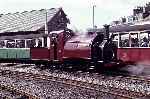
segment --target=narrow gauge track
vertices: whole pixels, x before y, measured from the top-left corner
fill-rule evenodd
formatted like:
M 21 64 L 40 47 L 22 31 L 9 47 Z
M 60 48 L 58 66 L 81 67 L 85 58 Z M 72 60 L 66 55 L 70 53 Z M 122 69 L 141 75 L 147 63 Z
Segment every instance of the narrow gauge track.
M 0 98 L 5 99 L 39 99 L 39 98 L 30 94 L 25 92 L 25 91 L 18 89 L 10 85 L 10 86 L 4 84 L 0 84 L 0 91 L 3 92 L 0 96 Z
M 118 99 L 134 99 L 138 97 L 142 97 L 146 96 L 146 95 L 140 92 L 137 92 L 129 90 L 121 89 L 121 90 L 118 88 L 113 87 L 115 86 L 109 87 L 107 87 L 100 84 L 96 83 L 96 81 L 86 82 L 88 81 L 83 81 L 79 79 L 75 79 L 62 77 L 58 75 L 59 76 L 53 75 L 49 76 L 47 75 L 36 74 L 24 72 L 14 71 L 8 70 L 4 70 L 0 69 L 0 73 L 2 76 L 22 78 L 28 80 L 28 79 L 37 80 L 43 80 L 56 82 L 65 84 L 73 86 L 78 86 L 76 87 L 84 88 L 88 90 L 93 90 L 99 92 L 110 94 L 114 96 Z

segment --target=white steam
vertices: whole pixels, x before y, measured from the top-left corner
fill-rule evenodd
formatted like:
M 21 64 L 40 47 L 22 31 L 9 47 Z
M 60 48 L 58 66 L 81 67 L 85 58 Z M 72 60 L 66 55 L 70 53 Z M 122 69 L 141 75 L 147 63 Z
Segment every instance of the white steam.
M 150 62 L 148 61 L 142 61 L 144 62 L 139 62 L 134 65 L 129 65 L 123 68 L 122 69 L 129 72 L 130 74 L 139 75 L 146 75 L 144 76 L 149 75 L 150 75 Z

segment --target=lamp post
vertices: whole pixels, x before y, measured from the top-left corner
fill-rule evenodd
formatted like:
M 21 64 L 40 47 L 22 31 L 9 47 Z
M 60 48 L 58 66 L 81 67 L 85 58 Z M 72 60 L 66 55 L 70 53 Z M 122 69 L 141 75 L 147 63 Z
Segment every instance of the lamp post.
M 48 18 L 47 14 L 48 12 L 46 8 L 45 11 L 45 34 L 43 38 L 42 47 L 49 47 L 48 42 L 47 44 L 48 41 L 48 37 L 49 39 L 48 34 L 48 23 L 47 16 Z
M 93 12 L 92 22 L 93 24 L 93 30 L 95 27 L 95 9 L 96 5 L 93 5 L 93 10 L 92 8 Z
M 47 15 L 47 9 L 45 9 L 45 34 L 48 34 L 48 28 Z

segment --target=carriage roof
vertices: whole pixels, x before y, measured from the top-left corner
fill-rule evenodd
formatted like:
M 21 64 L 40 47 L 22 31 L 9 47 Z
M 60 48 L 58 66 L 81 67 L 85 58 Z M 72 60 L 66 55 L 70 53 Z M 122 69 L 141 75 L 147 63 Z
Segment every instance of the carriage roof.
M 110 26 L 109 30 L 111 33 L 120 32 L 124 32 L 137 31 L 150 31 L 150 22 L 146 22 L 148 23 L 138 24 L 130 24 L 132 25 L 128 24 L 114 26 Z M 100 28 L 102 29 L 97 29 L 97 32 L 105 32 L 104 28 Z

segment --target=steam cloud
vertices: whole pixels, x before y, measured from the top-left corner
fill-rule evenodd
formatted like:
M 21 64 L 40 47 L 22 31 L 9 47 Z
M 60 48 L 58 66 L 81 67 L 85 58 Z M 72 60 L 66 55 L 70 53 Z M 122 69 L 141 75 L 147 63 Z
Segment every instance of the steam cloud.
M 129 72 L 130 74 L 139 75 L 150 75 L 150 62 L 148 61 L 141 61 L 143 62 L 139 62 L 134 65 L 129 65 L 123 68 L 122 69 Z

